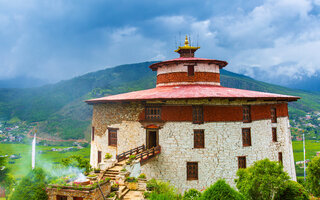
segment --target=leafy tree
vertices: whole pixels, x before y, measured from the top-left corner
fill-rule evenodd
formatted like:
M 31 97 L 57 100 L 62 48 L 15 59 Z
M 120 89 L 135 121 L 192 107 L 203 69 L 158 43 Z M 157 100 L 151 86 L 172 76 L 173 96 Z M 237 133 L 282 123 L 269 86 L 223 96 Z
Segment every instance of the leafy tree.
M 7 168 L 7 157 L 3 157 L 5 156 L 1 157 L 0 158 L 0 187 L 3 187 L 5 189 L 6 195 L 10 194 L 11 191 L 15 181 L 13 177 L 9 172 L 9 168 Z
M 45 188 L 46 190 L 47 183 L 45 173 L 41 168 L 35 168 L 26 175 L 15 189 L 12 194 L 10 198 L 10 200 L 47 200 L 48 198 L 47 194 Z
M 85 170 L 86 173 L 88 173 L 92 170 L 91 169 L 90 163 L 88 159 L 84 159 L 83 157 L 75 155 L 71 156 L 67 157 L 69 158 L 63 158 L 61 162 L 63 163 L 61 164 L 67 167 L 71 166 L 74 167 Z
M 311 162 L 308 164 L 307 171 L 307 184 L 310 191 L 314 195 L 318 197 L 320 197 L 320 157 L 318 156 L 314 158 L 313 158 Z
M 285 183 L 291 178 L 283 170 L 283 166 L 277 162 L 268 160 L 269 159 L 266 159 L 255 162 L 254 165 L 245 169 L 240 169 L 237 171 L 237 175 L 239 178 L 235 180 L 237 188 L 243 195 L 249 199 L 260 200 L 267 200 L 274 199 L 278 196 L 280 191 L 284 188 Z
M 309 200 L 309 195 L 308 193 L 302 185 L 294 181 L 290 180 L 286 182 L 285 183 L 284 187 L 280 192 L 280 194 L 277 199 L 282 200 Z
M 220 179 L 214 184 L 205 190 L 201 197 L 201 200 L 209 200 L 207 199 L 214 200 L 244 200 L 244 196 L 234 189 L 229 186 L 225 181 L 225 180 Z
M 197 190 L 192 188 L 193 189 L 191 189 L 187 191 L 185 191 L 183 198 L 183 200 L 196 200 L 200 199 L 200 198 L 202 194 L 201 192 Z

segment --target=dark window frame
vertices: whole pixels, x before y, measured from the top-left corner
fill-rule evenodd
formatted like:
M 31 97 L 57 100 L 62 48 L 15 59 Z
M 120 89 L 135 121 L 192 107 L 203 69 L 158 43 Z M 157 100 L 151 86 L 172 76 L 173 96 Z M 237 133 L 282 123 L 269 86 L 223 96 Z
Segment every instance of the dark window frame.
M 277 108 L 273 107 L 271 109 L 271 122 L 273 123 L 277 123 L 277 114 L 276 109 Z
M 116 147 L 117 145 L 117 136 L 118 128 L 108 128 L 108 144 L 109 146 L 113 146 Z
M 278 128 L 274 127 L 272 129 L 272 140 L 273 142 L 277 142 L 278 141 L 277 138 L 277 129 Z
M 246 156 L 238 156 L 238 169 L 243 168 L 243 169 L 246 168 Z
M 56 200 L 67 200 L 68 197 L 66 196 L 61 195 L 57 195 L 56 198 Z
M 199 179 L 198 174 L 199 176 L 198 170 L 199 170 L 198 166 L 198 162 L 187 162 L 187 180 L 197 180 Z
M 193 124 L 203 124 L 204 122 L 204 114 L 203 110 L 204 110 L 202 105 L 196 105 L 192 106 L 192 114 Z
M 252 146 L 251 132 L 251 128 L 242 128 L 242 141 L 243 147 Z
M 251 106 L 245 105 L 247 106 L 243 106 L 243 121 L 244 123 L 248 123 L 252 122 L 251 115 Z
M 161 120 L 161 106 L 151 105 L 147 105 L 145 108 L 145 119 L 148 120 Z
M 279 164 L 283 165 L 283 156 L 282 152 L 278 152 L 278 160 Z
M 102 151 L 98 151 L 98 164 L 102 162 Z
M 187 66 L 188 70 L 188 76 L 194 76 L 195 72 L 195 70 L 194 65 L 189 65 Z
M 194 148 L 205 148 L 205 136 L 204 129 L 194 129 Z
M 91 136 L 92 141 L 94 141 L 94 136 L 95 132 L 94 134 L 95 130 L 95 128 L 96 127 L 92 126 L 92 136 L 91 134 L 92 138 Z

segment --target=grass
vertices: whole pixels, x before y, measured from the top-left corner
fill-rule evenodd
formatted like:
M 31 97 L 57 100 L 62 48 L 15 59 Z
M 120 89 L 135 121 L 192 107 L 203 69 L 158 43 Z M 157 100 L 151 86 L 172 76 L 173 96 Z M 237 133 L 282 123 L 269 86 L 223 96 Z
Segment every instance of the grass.
M 20 153 L 22 157 L 19 159 L 15 159 L 15 164 L 8 164 L 11 171 L 15 178 L 21 178 L 27 174 L 31 169 L 31 145 L 23 144 L 0 144 L 0 154 L 8 154 L 6 155 L 18 154 Z M 53 164 L 57 162 L 60 162 L 62 158 L 68 157 L 72 155 L 80 155 L 89 158 L 90 153 L 90 149 L 89 147 L 77 150 L 77 151 L 64 152 L 48 151 L 43 154 L 40 154 L 37 152 L 42 151 L 50 150 L 53 148 L 65 148 L 67 147 L 55 146 L 36 146 L 36 166 L 40 166 L 45 167 L 45 164 Z

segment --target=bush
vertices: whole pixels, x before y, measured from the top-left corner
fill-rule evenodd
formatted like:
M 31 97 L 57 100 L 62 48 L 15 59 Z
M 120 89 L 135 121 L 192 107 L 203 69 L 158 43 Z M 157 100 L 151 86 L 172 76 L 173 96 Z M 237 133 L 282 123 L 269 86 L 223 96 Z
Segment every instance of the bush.
M 105 155 L 105 159 L 111 159 L 112 157 L 113 156 L 109 153 L 106 153 Z
M 181 199 L 181 195 L 178 195 L 175 187 L 171 186 L 168 182 L 158 181 L 160 180 L 151 179 L 151 180 L 147 182 L 147 188 L 152 191 L 150 194 L 149 199 L 154 200 L 169 200 Z
M 311 193 L 315 196 L 320 197 L 320 181 L 319 183 L 320 177 L 320 156 L 318 156 L 314 158 L 309 163 L 307 169 L 307 186 Z
M 189 191 L 185 191 L 183 198 L 183 200 L 196 200 L 200 199 L 202 193 L 201 192 L 197 190 L 192 188 L 192 189 L 187 190 Z
M 209 200 L 207 199 L 214 200 L 244 200 L 244 196 L 238 192 L 234 189 L 229 186 L 225 181 L 221 179 L 216 182 L 216 183 L 212 185 L 204 191 L 201 197 L 201 200 Z
M 146 185 L 147 190 L 152 191 L 154 191 L 157 186 L 157 181 L 154 179 L 152 179 L 148 181 Z
M 254 163 L 254 165 L 249 167 L 245 169 L 240 169 L 237 171 L 237 175 L 239 178 L 235 180 L 237 188 L 243 195 L 249 199 L 259 200 L 274 199 L 284 187 L 285 182 L 289 180 L 290 177 L 283 170 L 283 166 L 277 162 L 267 159 L 258 161 Z
M 289 181 L 286 182 L 283 189 L 282 189 L 278 198 L 276 199 L 283 200 L 307 200 L 309 199 L 309 195 L 308 193 L 302 185 L 294 181 L 289 180 Z
M 127 177 L 126 180 L 128 182 L 137 182 L 137 179 L 134 177 Z
M 147 176 L 143 173 L 141 174 L 140 174 L 138 178 L 145 179 L 146 177 Z

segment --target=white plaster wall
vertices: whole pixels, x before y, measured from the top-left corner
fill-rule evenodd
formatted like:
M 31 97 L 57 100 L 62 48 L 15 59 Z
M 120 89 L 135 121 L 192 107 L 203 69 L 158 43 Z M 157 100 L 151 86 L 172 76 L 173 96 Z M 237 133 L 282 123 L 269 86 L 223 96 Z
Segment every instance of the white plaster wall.
M 170 64 L 162 66 L 157 69 L 157 75 L 169 73 L 180 72 L 187 72 L 188 70 L 188 66 L 187 68 L 188 63 L 181 63 L 177 64 Z M 195 72 L 206 72 L 219 73 L 219 66 L 214 64 L 208 65 L 208 63 L 197 63 L 194 67 Z

